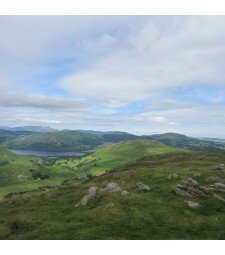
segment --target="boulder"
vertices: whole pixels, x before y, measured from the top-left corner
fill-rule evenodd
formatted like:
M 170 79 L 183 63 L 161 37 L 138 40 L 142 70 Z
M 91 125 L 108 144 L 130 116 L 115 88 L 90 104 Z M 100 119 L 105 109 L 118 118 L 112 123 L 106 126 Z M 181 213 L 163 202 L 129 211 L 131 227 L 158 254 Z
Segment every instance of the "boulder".
M 219 188 L 223 190 L 225 190 L 225 184 L 221 183 L 215 183 L 215 185 L 214 183 L 215 187 Z
M 195 209 L 199 208 L 201 205 L 198 203 L 193 202 L 189 200 L 190 201 L 187 201 L 188 204 L 190 208 Z
M 192 197 L 193 195 L 188 192 L 187 193 L 184 189 L 183 191 L 182 189 L 175 186 L 172 188 L 172 192 L 175 194 L 183 196 L 187 196 Z
M 83 197 L 80 202 L 81 205 L 86 206 L 89 200 L 95 197 L 96 193 L 98 190 L 98 188 L 96 187 L 90 187 L 88 191 L 88 194 Z
M 117 183 L 108 183 L 105 188 L 106 191 L 109 192 L 114 192 L 121 191 L 121 189 L 118 185 Z
M 91 197 L 89 195 L 85 195 L 81 200 L 81 202 L 80 200 L 81 205 L 86 206 Z
M 105 206 L 105 209 L 112 208 L 115 206 L 114 203 L 110 202 Z
M 224 166 L 224 164 L 216 164 L 218 165 L 214 165 L 212 169 L 215 170 L 223 170 Z
M 123 190 L 122 192 L 122 196 L 125 196 L 129 194 L 130 193 L 126 190 Z
M 211 194 L 211 191 L 208 189 L 204 187 L 199 185 L 197 181 L 191 178 L 189 178 L 179 184 L 178 184 L 172 188 L 172 192 L 178 195 L 185 196 L 192 196 L 203 197 L 207 195 Z
M 149 186 L 144 184 L 141 182 L 137 182 L 135 186 L 138 190 L 143 191 L 150 191 L 150 187 Z
M 180 177 L 176 174 L 171 174 L 167 176 L 167 179 L 176 179 Z
M 88 194 L 88 195 L 92 197 L 96 195 L 96 193 L 98 190 L 98 188 L 96 187 L 91 187 L 90 189 L 89 187 Z

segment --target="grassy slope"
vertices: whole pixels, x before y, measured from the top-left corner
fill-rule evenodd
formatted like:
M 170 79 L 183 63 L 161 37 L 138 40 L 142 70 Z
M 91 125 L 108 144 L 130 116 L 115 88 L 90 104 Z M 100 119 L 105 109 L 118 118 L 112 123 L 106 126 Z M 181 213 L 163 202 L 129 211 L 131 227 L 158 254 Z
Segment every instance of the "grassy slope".
M 0 205 L 0 238 L 5 239 L 225 239 L 225 203 L 209 197 L 205 198 L 191 198 L 190 200 L 198 202 L 202 205 L 198 210 L 193 210 L 188 207 L 186 202 L 187 198 L 176 196 L 171 191 L 172 186 L 189 177 L 196 179 L 202 185 L 208 186 L 212 184 L 205 181 L 208 176 L 215 175 L 225 178 L 225 174 L 221 171 L 210 170 L 214 164 L 225 162 L 225 154 L 188 153 L 180 152 L 174 153 L 148 156 L 133 163 L 125 165 L 95 178 L 90 181 L 84 181 L 80 183 L 72 182 L 55 189 L 34 195 L 25 195 L 15 197 L 10 201 Z M 121 193 L 98 193 L 95 199 L 90 202 L 87 207 L 75 207 L 76 203 L 86 194 L 88 188 L 92 186 L 104 187 L 108 182 L 116 182 L 124 189 L 129 191 L 129 196 L 121 196 Z M 146 193 L 140 192 L 133 188 L 136 181 L 141 181 L 151 186 L 151 191 Z M 170 180 L 166 178 L 170 173 L 179 173 L 180 179 Z M 105 209 L 107 202 L 113 202 L 116 206 L 111 209 Z M 195 178 L 196 172 L 202 175 Z
M 37 188 L 41 186 L 50 185 L 55 185 L 60 184 L 64 180 L 68 178 L 74 178 L 74 173 L 69 169 L 57 166 L 43 166 L 41 159 L 34 157 L 16 155 L 6 148 L 0 145 L 0 200 L 7 194 L 11 192 L 18 192 L 30 190 Z M 38 181 L 33 179 L 31 174 L 30 169 L 41 169 L 42 173 L 47 173 L 50 177 L 50 179 L 42 180 Z
M 53 165 L 47 166 L 43 160 L 33 157 L 21 156 L 14 154 L 2 146 L 1 145 L 2 155 L 6 155 L 9 162 L 6 166 L 0 166 L 0 199 L 9 193 L 14 192 L 18 192 L 29 191 L 33 189 L 37 189 L 39 187 L 49 185 L 58 185 L 65 180 L 77 178 L 81 177 L 85 177 L 88 173 L 92 173 L 94 175 L 103 173 L 108 169 L 119 166 L 125 163 L 133 161 L 138 158 L 154 153 L 163 153 L 175 150 L 175 149 L 161 143 L 152 141 L 143 141 L 139 141 L 121 142 L 116 144 L 112 144 L 97 150 L 94 154 L 79 159 L 59 160 Z M 32 173 L 28 171 L 31 169 L 40 169 L 42 173 L 47 173 L 50 177 L 49 179 L 41 180 L 37 181 L 32 178 Z M 80 165 L 80 168 L 76 167 Z
M 121 142 L 114 144 L 112 144 L 97 150 L 92 154 L 72 162 L 63 160 L 57 162 L 59 165 L 64 166 L 68 165 L 73 168 L 78 166 L 77 172 L 82 174 L 89 173 L 94 175 L 98 175 L 103 173 L 107 170 L 135 160 L 141 157 L 152 154 L 165 153 L 173 151 L 178 151 L 181 149 L 174 148 L 166 145 L 160 142 L 155 141 L 139 140 L 133 141 Z
M 8 141 L 4 144 L 10 148 L 19 149 L 35 150 L 52 151 L 83 151 L 88 150 L 94 148 L 102 143 L 102 137 L 89 134 L 85 134 L 78 131 L 55 131 L 57 132 L 40 133 L 22 137 L 15 138 Z

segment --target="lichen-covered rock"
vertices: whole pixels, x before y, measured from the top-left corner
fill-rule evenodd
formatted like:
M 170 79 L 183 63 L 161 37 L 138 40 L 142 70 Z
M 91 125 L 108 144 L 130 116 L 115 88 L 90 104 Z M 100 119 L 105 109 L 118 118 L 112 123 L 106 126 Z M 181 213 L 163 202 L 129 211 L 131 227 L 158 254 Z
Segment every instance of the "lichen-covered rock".
M 123 190 L 122 193 L 123 196 L 125 196 L 129 194 L 129 192 L 127 190 Z
M 88 191 L 88 195 L 91 196 L 95 196 L 97 191 L 98 191 L 98 187 L 90 187 Z
M 148 185 L 144 184 L 141 182 L 137 182 L 135 186 L 138 190 L 143 191 L 150 191 L 150 187 Z
M 117 183 L 108 183 L 105 188 L 106 191 L 109 192 L 114 192 L 121 191 L 121 189 L 118 185 Z
M 225 190 L 225 184 L 221 183 L 216 183 L 214 184 L 215 186 L 216 187 L 220 189 Z
M 223 170 L 224 166 L 224 164 L 216 164 L 218 165 L 214 165 L 212 169 L 215 170 Z
M 175 194 L 183 196 L 187 196 L 192 197 L 193 195 L 188 192 L 186 192 L 186 191 L 182 189 L 177 187 L 178 186 L 174 186 L 172 189 L 172 192 Z
M 111 208 L 112 208 L 116 205 L 114 203 L 110 202 L 105 206 L 106 209 Z
M 197 181 L 191 178 L 189 178 L 179 184 L 178 184 L 172 188 L 172 192 L 178 195 L 187 196 L 194 196 L 203 197 L 207 195 L 211 194 L 211 191 L 208 189 L 204 187 L 199 185 Z
M 97 193 L 98 189 L 97 187 L 90 187 L 88 191 L 88 194 L 83 197 L 80 202 L 81 205 L 86 206 L 89 200 L 90 200 L 95 197 L 96 193 Z
M 91 197 L 87 195 L 85 195 L 81 200 L 81 202 L 80 200 L 81 205 L 86 206 Z
M 190 201 L 187 201 L 188 204 L 190 208 L 195 209 L 199 208 L 201 205 L 198 203 L 193 202 L 189 200 Z

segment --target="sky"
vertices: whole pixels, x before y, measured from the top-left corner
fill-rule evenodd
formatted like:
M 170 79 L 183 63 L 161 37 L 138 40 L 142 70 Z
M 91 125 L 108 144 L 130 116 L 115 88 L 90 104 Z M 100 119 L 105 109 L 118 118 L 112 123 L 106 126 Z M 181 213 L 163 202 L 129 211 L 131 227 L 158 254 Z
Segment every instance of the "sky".
M 124 131 L 139 135 L 170 132 L 175 132 L 197 137 L 216 137 L 225 138 L 225 16 L 0 16 L 0 126 L 27 126 L 35 125 L 48 126 L 60 129 L 87 129 L 107 131 Z

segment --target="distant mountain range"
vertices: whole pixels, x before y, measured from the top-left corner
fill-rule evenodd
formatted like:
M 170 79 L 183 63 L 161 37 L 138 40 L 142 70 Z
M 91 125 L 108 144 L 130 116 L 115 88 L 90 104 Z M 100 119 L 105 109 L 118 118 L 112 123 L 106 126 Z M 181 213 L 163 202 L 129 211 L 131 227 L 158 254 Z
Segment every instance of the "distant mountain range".
M 158 141 L 170 146 L 182 148 L 195 151 L 202 151 L 217 152 L 225 150 L 225 141 L 221 139 L 204 138 L 198 139 L 175 133 L 170 133 L 150 135 L 139 136 L 124 132 L 116 131 L 110 131 L 106 132 L 90 130 L 61 130 L 61 131 L 46 127 L 36 126 L 28 126 L 24 127 L 8 128 L 12 130 L 0 130 L 0 143 L 12 149 L 36 150 L 49 151 L 86 151 L 94 148 L 106 142 L 117 143 L 117 142 L 137 140 L 151 140 Z

